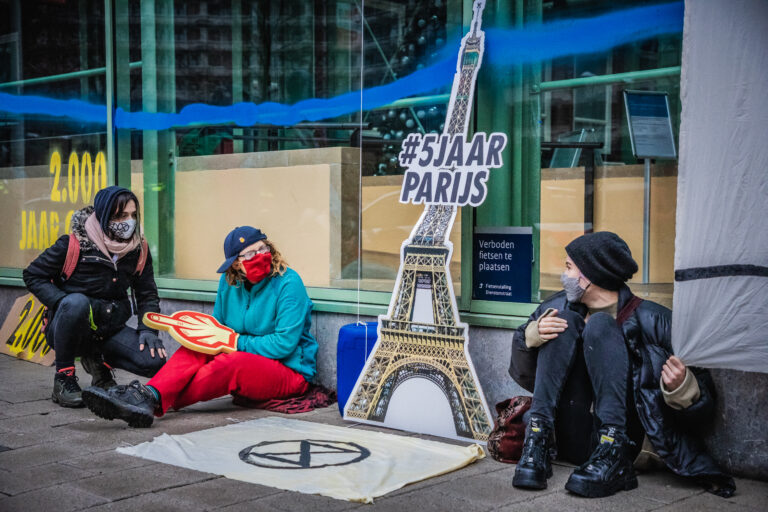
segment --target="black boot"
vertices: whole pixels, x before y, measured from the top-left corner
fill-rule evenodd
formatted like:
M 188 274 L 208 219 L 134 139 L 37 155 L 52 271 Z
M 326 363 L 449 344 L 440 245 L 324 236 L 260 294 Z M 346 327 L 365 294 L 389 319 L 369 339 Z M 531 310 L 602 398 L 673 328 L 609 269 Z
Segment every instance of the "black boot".
M 91 386 L 99 387 L 106 390 L 117 385 L 117 383 L 114 379 L 114 374 L 112 368 L 104 362 L 102 354 L 93 354 L 86 356 L 82 356 L 80 360 L 85 371 L 92 376 Z
M 574 471 L 565 485 L 566 489 L 576 494 L 587 497 L 603 497 L 612 495 L 621 490 L 630 490 L 636 488 L 638 484 L 630 454 L 631 449 L 634 444 L 624 433 L 612 427 L 606 427 L 599 430 L 600 442 L 588 461 Z
M 151 426 L 154 418 L 154 412 L 159 404 L 153 392 L 136 379 L 128 385 L 118 385 L 107 390 L 93 386 L 85 389 L 82 394 L 84 403 L 93 413 L 102 418 L 110 420 L 118 418 L 127 422 L 129 426 L 136 428 L 145 428 Z
M 60 369 L 55 375 L 52 396 L 53 401 L 63 407 L 79 408 L 84 406 L 81 394 L 83 392 L 78 384 L 78 379 L 75 375 L 75 367 Z
M 516 468 L 512 483 L 516 487 L 535 489 L 545 489 L 547 485 L 547 479 L 552 476 L 551 458 L 552 436 L 552 427 L 539 418 L 531 417 L 526 433 L 521 457 Z

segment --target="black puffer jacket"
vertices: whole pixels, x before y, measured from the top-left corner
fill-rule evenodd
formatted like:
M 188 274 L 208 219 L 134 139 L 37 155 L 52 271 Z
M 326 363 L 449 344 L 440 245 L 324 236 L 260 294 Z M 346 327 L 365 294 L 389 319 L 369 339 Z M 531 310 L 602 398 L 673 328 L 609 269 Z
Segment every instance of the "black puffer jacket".
M 120 330 L 132 315 L 131 302 L 127 291 L 129 287 L 134 291 L 139 319 L 147 312 L 160 312 L 159 299 L 154 278 L 151 253 L 147 257 L 143 272 L 139 275 L 135 273 L 140 253 L 140 247 L 122 257 L 115 263 L 100 251 L 87 236 L 84 227 L 85 221 L 92 212 L 94 207 L 90 206 L 76 212 L 72 218 L 71 229 L 80 243 L 79 259 L 72 275 L 66 280 L 61 279 L 69 242 L 69 235 L 62 235 L 54 245 L 44 251 L 23 271 L 23 278 L 27 287 L 49 310 L 49 319 L 54 316 L 57 303 L 68 294 L 81 293 L 90 299 L 95 323 L 97 327 L 96 336 L 103 338 L 108 337 Z M 139 329 L 152 330 L 139 322 Z
M 713 380 L 706 370 L 690 367 L 698 382 L 701 394 L 699 400 L 686 409 L 676 410 L 666 404 L 660 386 L 661 371 L 663 366 L 672 353 L 671 340 L 671 310 L 651 301 L 643 301 L 630 317 L 621 325 L 632 361 L 633 391 L 637 412 L 648 438 L 656 451 L 670 469 L 679 475 L 694 478 L 710 490 L 724 496 L 731 496 L 735 487 L 733 480 L 722 472 L 708 453 L 699 434 L 712 418 L 715 399 Z M 528 323 L 521 326 L 514 332 L 511 361 L 509 372 L 515 381 L 528 391 L 532 391 L 535 380 L 537 353 L 537 348 L 528 349 L 525 343 L 525 329 L 530 321 L 534 321 L 549 308 L 573 310 L 585 316 L 587 312 L 583 304 L 572 304 L 567 301 L 564 292 L 559 292 L 542 303 L 531 316 Z M 628 287 L 624 286 L 619 292 L 618 312 L 622 309 L 633 296 Z

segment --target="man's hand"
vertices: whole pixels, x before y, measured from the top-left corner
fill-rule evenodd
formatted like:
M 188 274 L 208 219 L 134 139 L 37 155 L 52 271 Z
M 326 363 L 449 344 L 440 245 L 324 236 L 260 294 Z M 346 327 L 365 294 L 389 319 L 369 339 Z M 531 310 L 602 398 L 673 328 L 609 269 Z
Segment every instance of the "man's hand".
M 143 351 L 145 346 L 149 346 L 151 358 L 155 358 L 155 353 L 162 358 L 168 358 L 162 342 L 158 336 L 149 331 L 144 330 L 140 332 L 139 344 L 139 350 Z
M 545 317 L 540 319 L 538 323 L 538 332 L 541 339 L 545 341 L 549 341 L 555 338 L 569 326 L 566 320 L 556 316 L 559 310 L 553 309 Z
M 676 356 L 672 355 L 663 366 L 662 373 L 662 380 L 665 386 L 668 391 L 673 391 L 679 388 L 684 382 L 686 374 L 686 367 L 682 361 Z

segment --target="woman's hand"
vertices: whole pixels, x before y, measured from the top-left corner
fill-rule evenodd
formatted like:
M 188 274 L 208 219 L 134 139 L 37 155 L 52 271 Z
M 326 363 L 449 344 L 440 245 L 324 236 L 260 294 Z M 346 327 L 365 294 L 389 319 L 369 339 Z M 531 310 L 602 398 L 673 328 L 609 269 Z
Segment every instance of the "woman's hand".
M 159 337 L 150 331 L 142 330 L 140 333 L 139 344 L 140 342 L 139 350 L 141 351 L 145 350 L 145 346 L 149 347 L 151 357 L 154 358 L 156 353 L 161 358 L 167 358 L 167 354 L 162 342 Z
M 549 341 L 555 338 L 569 326 L 566 320 L 555 316 L 558 314 L 558 310 L 554 309 L 547 312 L 545 317 L 540 319 L 538 323 L 538 332 L 541 339 L 545 341 Z
M 676 356 L 672 355 L 663 366 L 662 371 L 662 380 L 665 386 L 668 391 L 673 391 L 679 388 L 684 382 L 687 370 L 683 362 Z

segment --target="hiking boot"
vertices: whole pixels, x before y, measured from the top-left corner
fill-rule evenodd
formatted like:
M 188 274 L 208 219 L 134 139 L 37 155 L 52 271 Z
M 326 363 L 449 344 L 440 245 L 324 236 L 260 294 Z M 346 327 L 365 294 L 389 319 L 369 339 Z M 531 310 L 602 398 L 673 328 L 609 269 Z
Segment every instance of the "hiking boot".
M 630 450 L 634 444 L 624 433 L 612 427 L 600 428 L 600 442 L 588 461 L 574 471 L 565 485 L 566 489 L 576 494 L 587 497 L 603 497 L 612 495 L 621 490 L 631 490 L 639 485 L 633 467 L 633 462 L 630 457 Z
M 146 428 L 152 425 L 155 410 L 159 404 L 153 392 L 136 379 L 128 385 L 118 385 L 107 390 L 94 386 L 88 387 L 82 392 L 83 402 L 95 415 L 108 420 L 121 419 L 127 422 L 129 426 L 136 428 Z
M 114 379 L 114 370 L 105 362 L 100 354 L 96 354 L 89 356 L 82 356 L 80 361 L 85 371 L 92 376 L 91 386 L 99 387 L 106 390 L 117 385 L 117 383 Z
M 78 383 L 78 379 L 75 375 L 75 367 L 69 367 L 57 371 L 54 378 L 54 385 L 52 395 L 53 402 L 58 404 L 63 407 L 79 408 L 84 406 L 82 398 L 82 391 Z
M 552 427 L 540 418 L 531 417 L 527 428 L 521 457 L 516 468 L 512 483 L 514 487 L 537 489 L 545 489 L 547 485 L 547 479 L 553 475 L 551 464 Z

